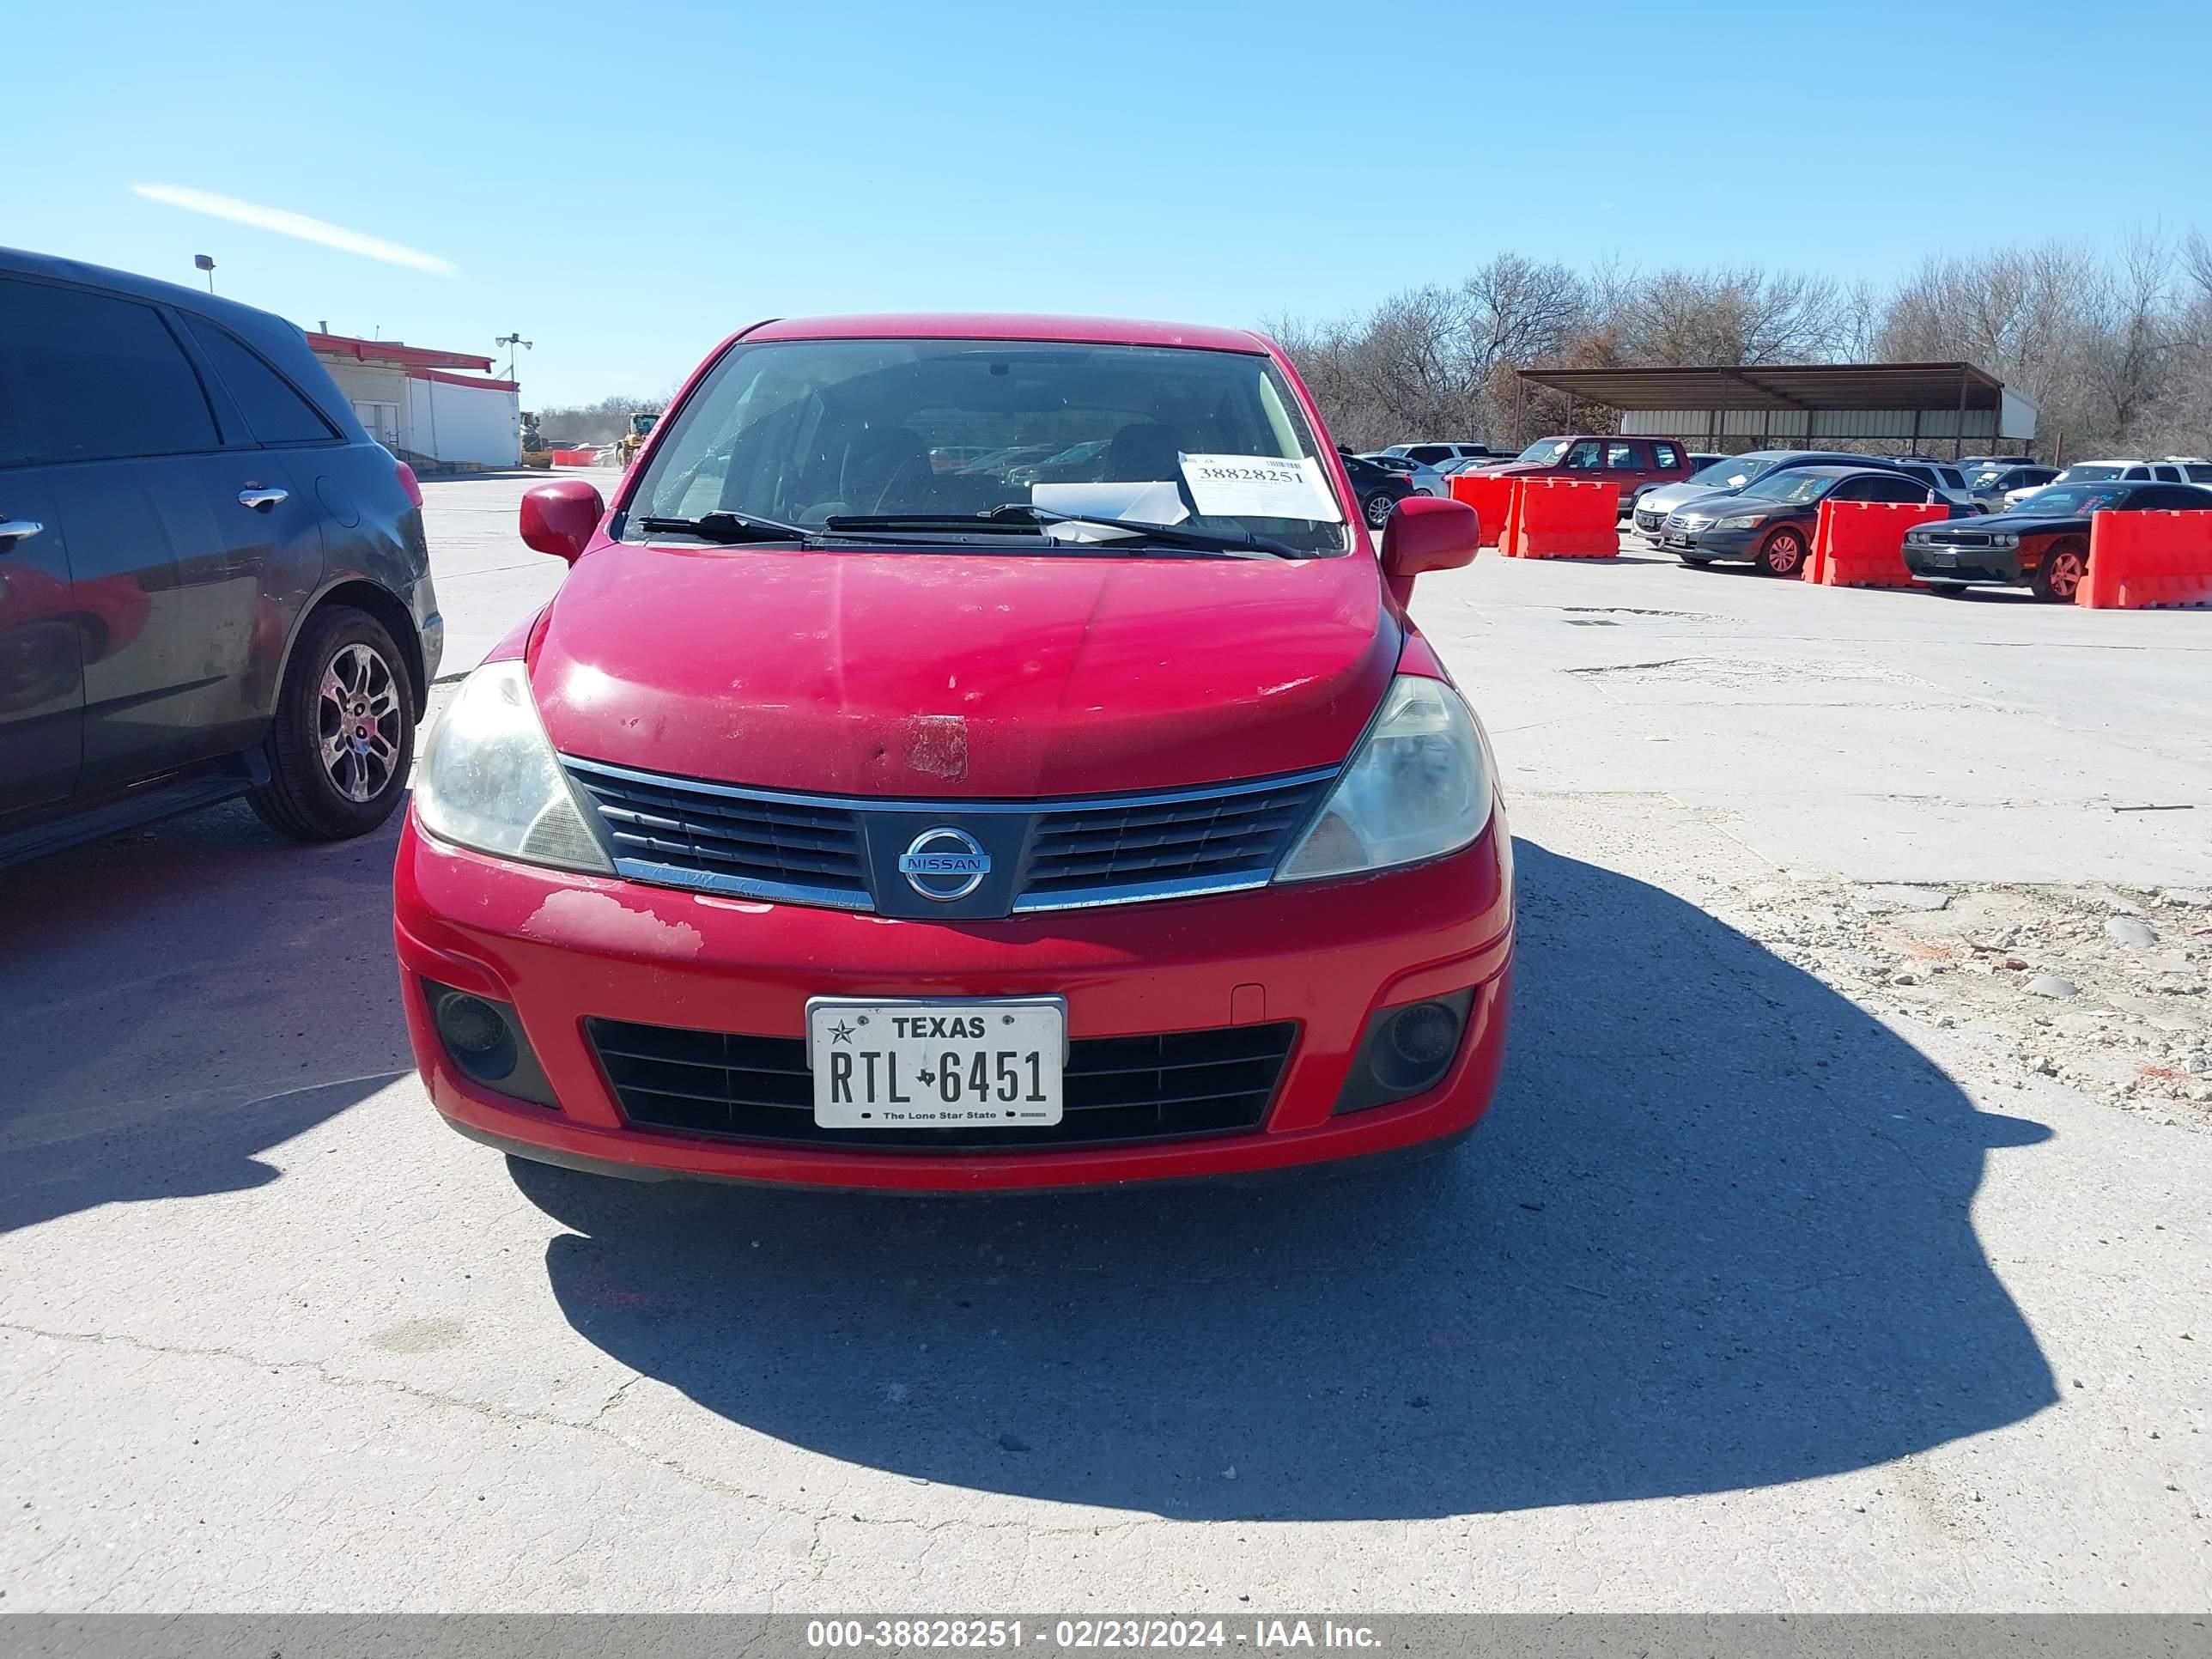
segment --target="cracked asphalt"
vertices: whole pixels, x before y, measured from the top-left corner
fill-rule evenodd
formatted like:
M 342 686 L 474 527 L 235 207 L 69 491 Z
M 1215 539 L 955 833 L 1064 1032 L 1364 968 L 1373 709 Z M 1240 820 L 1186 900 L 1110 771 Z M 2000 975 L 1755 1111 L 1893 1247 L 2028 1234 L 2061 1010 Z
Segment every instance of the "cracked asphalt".
M 2212 1603 L 2212 1134 L 2185 1068 L 2206 959 L 2183 925 L 2212 879 L 2212 615 L 2052 612 L 2021 601 L 1818 590 L 1632 555 L 1612 566 L 1498 561 L 1423 581 L 1416 611 L 1489 722 L 1510 798 L 1524 914 L 1511 1054 L 1492 1115 L 1456 1154 L 1401 1171 L 1267 1186 L 957 1203 L 610 1184 L 503 1160 L 442 1127 L 409 1072 L 387 933 L 392 832 L 333 848 L 283 845 L 233 807 L 0 872 L 0 1606 L 12 1611 L 2202 1610 Z M 2177 1085 L 2150 1104 L 2021 1047 L 2039 1013 L 1998 973 L 1948 1001 L 1929 957 L 1998 885 L 2038 915 L 2142 916 L 2160 933 L 2154 1003 L 2109 944 L 2081 994 L 2155 1031 Z M 431 537 L 459 672 L 550 589 L 558 574 L 507 534 L 519 480 L 430 484 Z M 1883 966 L 1883 938 L 1916 942 L 1910 975 Z

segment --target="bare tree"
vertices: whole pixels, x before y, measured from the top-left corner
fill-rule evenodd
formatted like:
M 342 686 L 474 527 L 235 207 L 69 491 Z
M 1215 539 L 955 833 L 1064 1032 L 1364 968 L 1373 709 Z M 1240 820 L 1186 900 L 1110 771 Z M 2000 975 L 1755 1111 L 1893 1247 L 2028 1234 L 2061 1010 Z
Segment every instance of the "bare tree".
M 1341 436 L 1364 446 L 1425 436 L 1504 435 L 1516 405 L 1516 371 L 1535 365 L 1739 365 L 1825 360 L 1971 362 L 2040 405 L 2045 441 L 2062 435 L 2071 455 L 2130 445 L 2138 450 L 2212 453 L 2212 244 L 2199 234 L 2179 241 L 2140 231 L 2108 252 L 2062 240 L 1927 260 L 1893 285 L 1751 268 L 1643 273 L 1608 263 L 1583 272 L 1503 252 L 1455 284 L 1408 288 L 1364 315 L 1317 325 L 1286 321 L 1277 329 Z M 1547 394 L 1531 406 L 1532 418 L 1583 429 L 1605 416 Z
M 1667 270 L 1630 289 L 1615 317 L 1628 361 L 1658 365 L 1742 365 L 1815 360 L 1829 353 L 1840 332 L 1845 306 L 1834 280 L 1824 276 L 1761 271 L 1756 269 L 1701 271 Z

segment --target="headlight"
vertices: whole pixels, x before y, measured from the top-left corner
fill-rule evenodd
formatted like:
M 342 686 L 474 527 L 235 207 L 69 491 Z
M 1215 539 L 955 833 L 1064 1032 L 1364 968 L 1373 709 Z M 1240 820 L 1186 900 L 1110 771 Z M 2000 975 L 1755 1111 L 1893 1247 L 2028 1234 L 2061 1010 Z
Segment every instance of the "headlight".
M 1393 683 L 1376 721 L 1346 768 L 1322 813 L 1284 861 L 1276 879 L 1298 881 L 1352 874 L 1434 858 L 1472 844 L 1491 817 L 1494 793 L 1484 744 L 1466 702 L 1448 684 L 1430 678 L 1400 677 Z
M 415 784 L 414 807 L 422 827 L 441 840 L 499 856 L 594 873 L 613 874 L 612 865 L 580 811 L 541 724 L 521 661 L 506 660 L 481 666 L 468 677 L 425 742 Z
M 1741 531 L 1754 528 L 1765 522 L 1766 515 L 1763 514 L 1749 514 L 1724 518 L 1719 520 L 1716 527 L 1722 530 Z
M 2017 533 L 2000 532 L 1990 532 L 1990 544 L 1992 547 L 2002 549 L 2015 549 L 2020 545 L 2021 538 Z

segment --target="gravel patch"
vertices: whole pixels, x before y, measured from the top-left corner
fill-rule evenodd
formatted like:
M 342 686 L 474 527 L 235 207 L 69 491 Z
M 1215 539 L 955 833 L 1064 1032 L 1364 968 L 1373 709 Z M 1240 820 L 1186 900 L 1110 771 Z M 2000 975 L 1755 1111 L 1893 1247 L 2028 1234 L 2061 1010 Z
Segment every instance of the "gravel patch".
M 1993 1040 L 1979 1046 L 1996 1058 L 1997 1080 L 2020 1086 L 2032 1075 L 2056 1079 L 2120 1108 L 2198 1131 L 2212 1131 L 2212 896 L 2198 890 L 1957 884 L 1908 887 L 1812 881 L 1731 889 L 1712 908 L 1722 919 L 1867 1006 Z

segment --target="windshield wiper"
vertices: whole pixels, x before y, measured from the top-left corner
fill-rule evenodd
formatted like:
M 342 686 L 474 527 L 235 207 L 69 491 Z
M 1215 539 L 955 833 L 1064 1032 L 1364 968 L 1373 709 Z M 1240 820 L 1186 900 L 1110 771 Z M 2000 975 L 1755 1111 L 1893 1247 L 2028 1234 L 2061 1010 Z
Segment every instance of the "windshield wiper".
M 1230 556 L 1262 556 L 1298 560 L 1309 556 L 1284 543 L 1239 530 L 1198 530 L 1121 519 L 1107 515 L 1061 513 L 1030 503 L 1008 502 L 979 514 L 897 514 L 835 516 L 827 520 L 827 528 L 840 532 L 937 528 L 1004 533 L 1042 529 L 1054 524 L 1082 525 L 1126 532 L 1127 536 L 1092 544 L 1109 553 L 1125 541 L 1145 542 Z
M 634 521 L 637 527 L 649 533 L 686 533 L 719 544 L 751 542 L 793 541 L 805 544 L 812 539 L 812 532 L 773 520 L 720 508 L 696 518 L 645 516 Z

